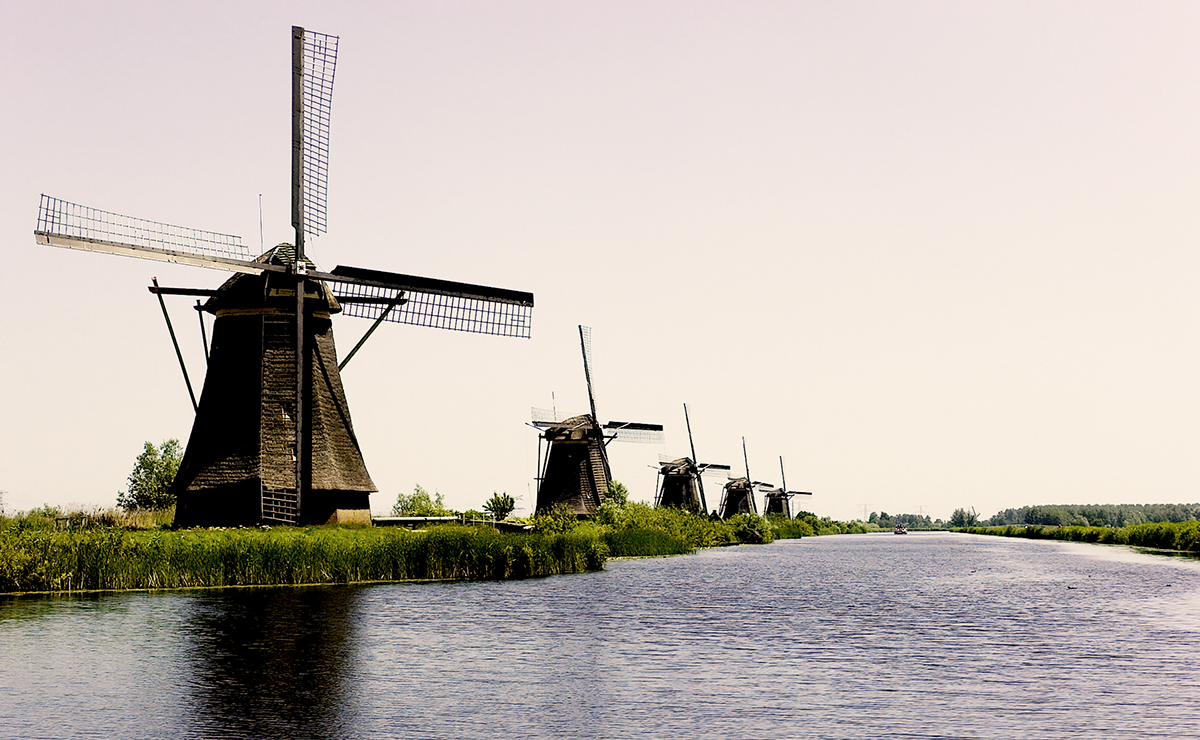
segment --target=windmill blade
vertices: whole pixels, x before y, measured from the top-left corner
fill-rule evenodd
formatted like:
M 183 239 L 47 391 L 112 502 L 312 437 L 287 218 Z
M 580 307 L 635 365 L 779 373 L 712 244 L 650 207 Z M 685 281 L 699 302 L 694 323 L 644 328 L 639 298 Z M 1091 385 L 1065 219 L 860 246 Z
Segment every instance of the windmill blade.
M 387 310 L 386 320 L 391 322 L 475 333 L 530 338 L 531 315 L 534 300 L 532 293 L 346 266 L 338 266 L 330 273 L 309 273 L 314 277 L 334 283 L 331 287 L 336 297 L 345 303 L 344 315 L 375 319 Z M 408 302 L 388 309 L 390 301 L 380 300 L 393 298 L 397 291 L 405 291 Z
M 665 444 L 665 435 L 663 426 L 659 424 L 652 424 L 610 421 L 603 425 L 603 429 L 613 431 L 613 437 L 618 441 L 654 444 Z
M 584 368 L 591 412 L 593 417 L 598 421 L 598 416 L 596 410 L 594 388 L 592 374 L 591 328 L 579 324 L 578 328 L 580 336 Z
M 128 216 L 84 206 L 43 194 L 40 200 L 35 236 L 38 244 L 97 252 L 239 272 L 256 274 L 268 270 L 287 272 L 285 267 L 254 262 L 249 250 L 237 236 L 177 226 Z
M 786 491 L 786 495 L 790 497 L 803 495 L 804 496 L 809 496 L 813 495 L 812 492 L 808 492 Z
M 326 212 L 331 103 L 338 44 L 338 37 L 319 33 L 293 26 L 293 46 L 299 45 L 302 78 L 301 91 L 302 104 L 299 111 L 299 121 L 295 122 L 299 151 L 292 152 L 298 175 L 292 186 L 299 191 L 299 203 L 294 202 L 293 207 L 302 210 L 302 222 L 305 233 L 315 236 L 326 232 Z
M 539 426 L 547 426 L 559 423 L 570 417 L 561 417 L 556 411 L 532 406 L 531 411 L 532 424 Z

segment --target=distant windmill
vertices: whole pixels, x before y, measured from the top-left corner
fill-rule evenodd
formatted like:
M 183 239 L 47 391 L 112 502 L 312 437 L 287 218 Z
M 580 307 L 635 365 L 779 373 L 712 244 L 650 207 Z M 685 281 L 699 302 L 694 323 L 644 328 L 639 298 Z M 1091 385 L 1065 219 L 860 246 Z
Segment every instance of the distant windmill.
M 764 505 L 764 514 L 781 514 L 790 519 L 793 515 L 790 504 L 790 499 L 795 496 L 811 496 L 812 492 L 796 492 L 787 490 L 782 456 L 780 456 L 781 478 L 782 486 L 777 489 L 770 489 L 765 492 Z
M 745 477 L 732 479 L 725 484 L 721 503 L 718 514 L 721 519 L 727 519 L 738 514 L 750 513 L 757 514 L 755 495 L 756 490 L 769 484 L 758 481 L 753 481 L 750 476 L 744 436 L 742 442 L 746 474 Z
M 188 445 L 172 489 L 177 498 L 176 524 L 183 526 L 323 523 L 345 511 L 347 518 L 369 521 L 369 493 L 376 490 L 363 461 L 340 379 L 330 317 L 337 312 L 375 320 L 362 341 L 384 321 L 503 336 L 529 337 L 533 294 L 345 266 L 323 274 L 305 254 L 305 237 L 325 233 L 330 107 L 338 38 L 292 27 L 292 221 L 296 244 L 282 244 L 253 259 L 239 237 L 178 227 L 88 208 L 42 195 L 35 235 L 38 243 L 237 272 L 217 290 L 151 287 L 153 294 L 209 297 L 202 309 L 216 315 L 206 378 Z
M 560 419 L 556 410 L 532 409 L 533 427 L 543 430 L 539 438 L 539 485 L 535 512 L 540 513 L 547 511 L 556 504 L 562 504 L 575 515 L 586 516 L 601 504 L 603 495 L 612 481 L 606 446 L 610 440 L 662 444 L 664 437 L 662 424 L 609 421 L 601 425 L 598 421 L 593 386 L 591 352 L 591 328 L 579 325 L 579 333 L 591 413 Z M 543 439 L 547 445 L 544 466 L 541 457 Z
M 677 508 L 700 513 L 708 513 L 703 484 L 703 475 L 709 472 L 727 474 L 731 466 L 708 463 L 697 463 L 695 450 L 686 403 L 684 405 L 685 421 L 688 431 L 691 456 L 672 460 L 660 458 L 659 469 L 660 479 L 655 498 L 655 506 Z

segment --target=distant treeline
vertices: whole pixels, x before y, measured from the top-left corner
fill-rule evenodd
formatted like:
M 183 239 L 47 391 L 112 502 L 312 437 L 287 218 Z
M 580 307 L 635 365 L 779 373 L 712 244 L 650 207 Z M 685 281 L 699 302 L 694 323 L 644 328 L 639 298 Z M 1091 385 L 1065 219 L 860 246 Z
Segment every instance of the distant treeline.
M 890 515 L 885 512 L 872 512 L 868 519 L 868 523 L 874 524 L 883 529 L 892 529 L 898 524 L 904 524 L 907 529 L 918 530 L 935 530 L 946 529 L 946 525 L 941 519 L 935 520 L 926 515 L 912 514 L 904 514 Z
M 1096 505 L 1048 505 L 1011 508 L 1000 512 L 981 524 L 992 526 L 1022 525 L 1105 527 L 1119 528 L 1139 524 L 1159 522 L 1183 522 L 1200 520 L 1200 504 L 1100 504 Z

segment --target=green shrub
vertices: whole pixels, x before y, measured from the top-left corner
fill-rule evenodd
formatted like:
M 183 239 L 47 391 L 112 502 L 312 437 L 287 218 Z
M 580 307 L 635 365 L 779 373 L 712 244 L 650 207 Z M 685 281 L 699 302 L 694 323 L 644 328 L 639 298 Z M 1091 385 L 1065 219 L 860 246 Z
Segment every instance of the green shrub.
M 538 532 L 550 534 L 569 532 L 580 523 L 580 519 L 563 504 L 557 502 L 547 511 L 532 517 L 531 522 Z
M 791 519 L 773 515 L 768 517 L 776 539 L 799 539 L 803 537 L 812 537 L 816 534 L 809 522 L 801 520 Z
M 772 542 L 774 538 L 774 532 L 766 519 L 756 514 L 747 513 L 736 515 L 725 521 L 733 528 L 734 535 L 740 543 L 749 544 L 763 544 Z

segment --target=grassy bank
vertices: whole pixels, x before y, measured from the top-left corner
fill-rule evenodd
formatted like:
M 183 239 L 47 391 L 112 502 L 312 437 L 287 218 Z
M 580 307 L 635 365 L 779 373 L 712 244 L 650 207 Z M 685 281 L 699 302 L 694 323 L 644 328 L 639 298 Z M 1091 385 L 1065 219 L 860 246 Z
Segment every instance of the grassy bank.
M 965 528 L 957 530 L 973 534 L 1059 540 L 1124 545 L 1200 553 L 1200 521 L 1167 522 L 1136 524 L 1118 528 L 1083 526 L 994 526 Z
M 607 503 L 585 522 L 563 510 L 529 520 L 539 529 L 532 533 L 500 533 L 490 528 L 447 524 L 416 532 L 397 528 L 329 527 L 172 531 L 170 513 L 127 514 L 115 511 L 65 512 L 45 508 L 17 517 L 0 517 L 0 593 L 321 584 L 421 580 L 503 580 L 602 570 L 607 557 L 675 556 L 706 548 L 740 544 L 765 544 L 777 539 L 878 530 L 872 524 L 836 522 L 804 512 L 796 519 L 740 515 L 724 521 L 674 509 L 658 509 L 640 503 Z
M 273 528 L 228 530 L 130 531 L 108 528 L 68 530 L 46 527 L 0 526 L 0 592 L 107 590 L 350 583 L 382 581 L 512 579 L 601 570 L 607 556 L 607 546 L 598 538 L 579 534 L 502 534 L 491 529 L 450 525 L 419 533 L 389 528 Z

